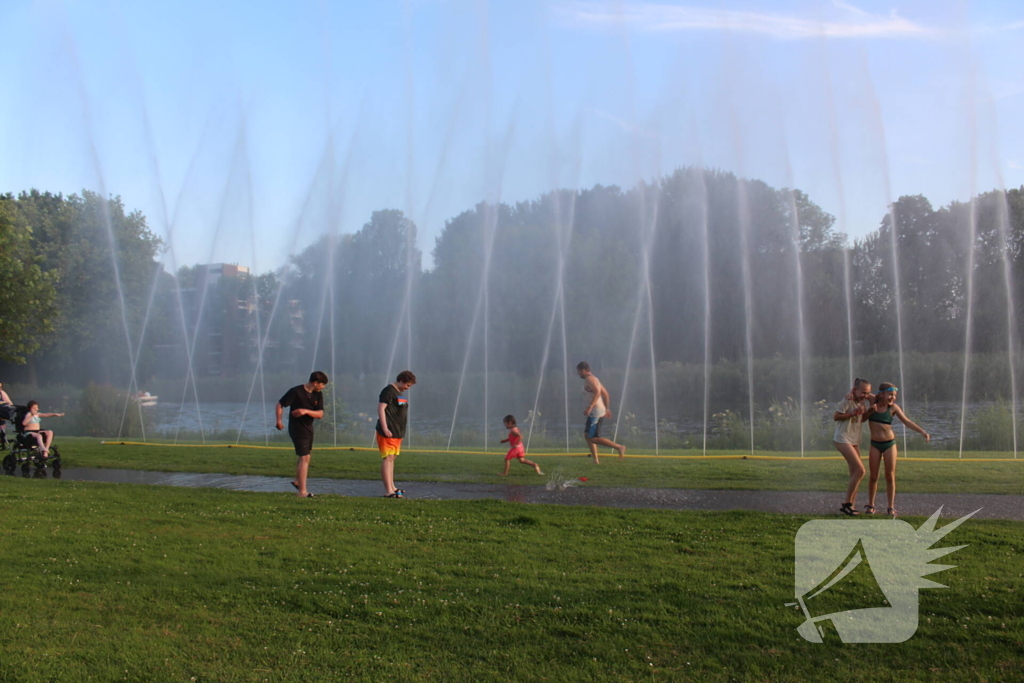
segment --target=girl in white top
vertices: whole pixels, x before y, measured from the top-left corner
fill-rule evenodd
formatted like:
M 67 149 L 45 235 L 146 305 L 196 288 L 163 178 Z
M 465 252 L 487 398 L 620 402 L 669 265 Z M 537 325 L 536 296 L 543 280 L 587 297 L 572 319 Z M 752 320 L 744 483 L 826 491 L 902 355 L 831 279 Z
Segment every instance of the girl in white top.
M 23 427 L 26 433 L 33 435 L 37 441 L 43 460 L 49 457 L 49 449 L 52 443 L 54 435 L 53 431 L 49 430 L 44 430 L 40 428 L 41 417 L 63 417 L 65 413 L 43 413 L 39 411 L 39 403 L 33 400 L 26 405 L 28 410 L 22 422 Z
M 862 461 L 859 449 L 862 433 L 862 420 L 869 407 L 871 384 L 866 380 L 857 378 L 851 391 L 844 400 L 837 405 L 833 418 L 836 423 L 834 438 L 834 446 L 842 455 L 848 464 L 849 478 L 846 498 L 840 509 L 842 513 L 853 516 L 859 515 L 855 505 L 855 500 L 858 488 L 865 474 L 865 468 Z

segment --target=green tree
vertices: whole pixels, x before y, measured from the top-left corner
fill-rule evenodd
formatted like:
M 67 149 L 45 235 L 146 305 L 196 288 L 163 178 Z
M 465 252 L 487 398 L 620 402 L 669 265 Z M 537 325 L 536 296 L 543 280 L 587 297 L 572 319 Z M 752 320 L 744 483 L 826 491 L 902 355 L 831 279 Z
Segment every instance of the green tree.
M 415 293 L 421 268 L 421 255 L 416 246 L 416 225 L 399 210 L 374 211 L 369 220 L 334 260 L 335 274 L 335 304 L 339 348 L 347 357 L 350 369 L 362 372 L 382 371 L 389 358 L 393 342 L 402 324 L 407 285 Z M 399 348 L 397 358 L 405 358 L 404 351 Z
M 38 264 L 39 258 L 33 248 L 31 228 L 18 209 L 17 204 L 10 195 L 0 197 L 0 283 L 4 283 L 0 290 L 0 360 L 12 363 L 24 364 L 28 355 L 35 352 L 52 331 L 56 310 L 55 273 L 44 273 Z
M 67 379 L 80 382 L 91 380 L 125 382 L 131 367 L 125 337 L 125 322 L 133 341 L 139 338 L 158 264 L 155 259 L 163 244 L 149 229 L 144 216 L 139 211 L 127 212 L 120 198 L 105 199 L 93 192 L 83 191 L 81 196 L 44 193 L 33 190 L 17 196 L 18 207 L 32 229 L 32 249 L 39 257 L 40 266 L 56 281 L 58 313 L 53 322 L 53 334 L 35 358 L 41 368 L 41 379 Z

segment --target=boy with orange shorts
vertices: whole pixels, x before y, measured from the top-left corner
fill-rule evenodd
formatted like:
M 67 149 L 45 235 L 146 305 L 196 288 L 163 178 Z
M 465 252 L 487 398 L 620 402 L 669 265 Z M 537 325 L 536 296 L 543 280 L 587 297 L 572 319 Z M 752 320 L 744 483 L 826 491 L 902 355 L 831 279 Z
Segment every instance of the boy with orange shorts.
M 394 498 L 404 498 L 404 491 L 394 486 L 394 459 L 400 452 L 402 439 L 405 433 L 407 424 L 408 403 L 407 392 L 416 382 L 416 376 L 410 371 L 406 370 L 399 373 L 395 382 L 387 385 L 380 393 L 377 410 L 376 439 L 382 459 L 381 474 L 385 490 L 385 497 Z

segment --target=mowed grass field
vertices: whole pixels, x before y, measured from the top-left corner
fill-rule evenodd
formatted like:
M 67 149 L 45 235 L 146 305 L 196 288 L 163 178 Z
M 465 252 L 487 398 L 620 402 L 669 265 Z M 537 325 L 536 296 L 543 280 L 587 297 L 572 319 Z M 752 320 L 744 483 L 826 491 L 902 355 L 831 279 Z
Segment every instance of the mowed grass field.
M 528 454 L 549 474 L 557 470 L 566 478 L 587 477 L 586 486 L 762 490 L 845 491 L 848 467 L 836 452 L 808 453 L 804 459 L 709 459 L 693 457 L 651 457 L 641 453 L 629 454 L 621 461 L 613 455 L 601 454 L 601 465 L 595 465 L 588 456 L 538 452 Z M 288 447 L 267 448 L 251 447 L 144 445 L 104 443 L 97 439 L 57 437 L 65 467 L 95 467 L 187 472 L 208 472 L 289 477 L 294 474 L 295 453 Z M 900 459 L 897 471 L 899 492 L 1024 494 L 1024 458 L 1014 460 L 1011 453 L 972 453 L 962 461 L 955 452 L 920 450 Z M 508 478 L 501 477 L 504 451 L 487 454 L 407 450 L 396 460 L 396 480 L 539 484 L 546 480 L 514 461 Z M 309 475 L 313 478 L 379 479 L 379 455 L 373 449 L 334 449 L 323 447 L 314 450 Z M 674 451 L 663 456 L 697 456 L 698 452 Z M 736 455 L 732 452 L 714 452 L 715 456 Z M 800 456 L 782 453 L 771 456 Z
M 938 544 L 968 546 L 938 561 L 956 567 L 929 577 L 950 588 L 921 590 L 919 632 L 898 645 L 808 644 L 796 634 L 803 615 L 792 608 L 794 536 L 808 517 L 750 513 L 712 513 L 528 506 L 495 501 L 422 501 L 326 497 L 302 501 L 292 495 L 0 477 L 0 552 L 5 580 L 0 605 L 0 680 L 7 681 L 722 681 L 1020 681 L 1024 667 L 1024 523 L 970 519 Z M 850 519 L 849 524 L 891 523 L 883 520 Z

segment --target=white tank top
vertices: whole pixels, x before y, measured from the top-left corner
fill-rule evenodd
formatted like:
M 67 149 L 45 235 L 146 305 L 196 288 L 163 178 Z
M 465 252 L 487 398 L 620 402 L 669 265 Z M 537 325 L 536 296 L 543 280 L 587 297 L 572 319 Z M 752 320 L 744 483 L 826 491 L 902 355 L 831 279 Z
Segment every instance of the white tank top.
M 602 418 L 606 413 L 606 407 L 600 394 L 597 399 L 597 402 L 591 410 L 589 416 L 593 418 Z M 583 393 L 587 406 L 590 402 L 592 400 L 593 394 L 585 389 L 584 389 Z

